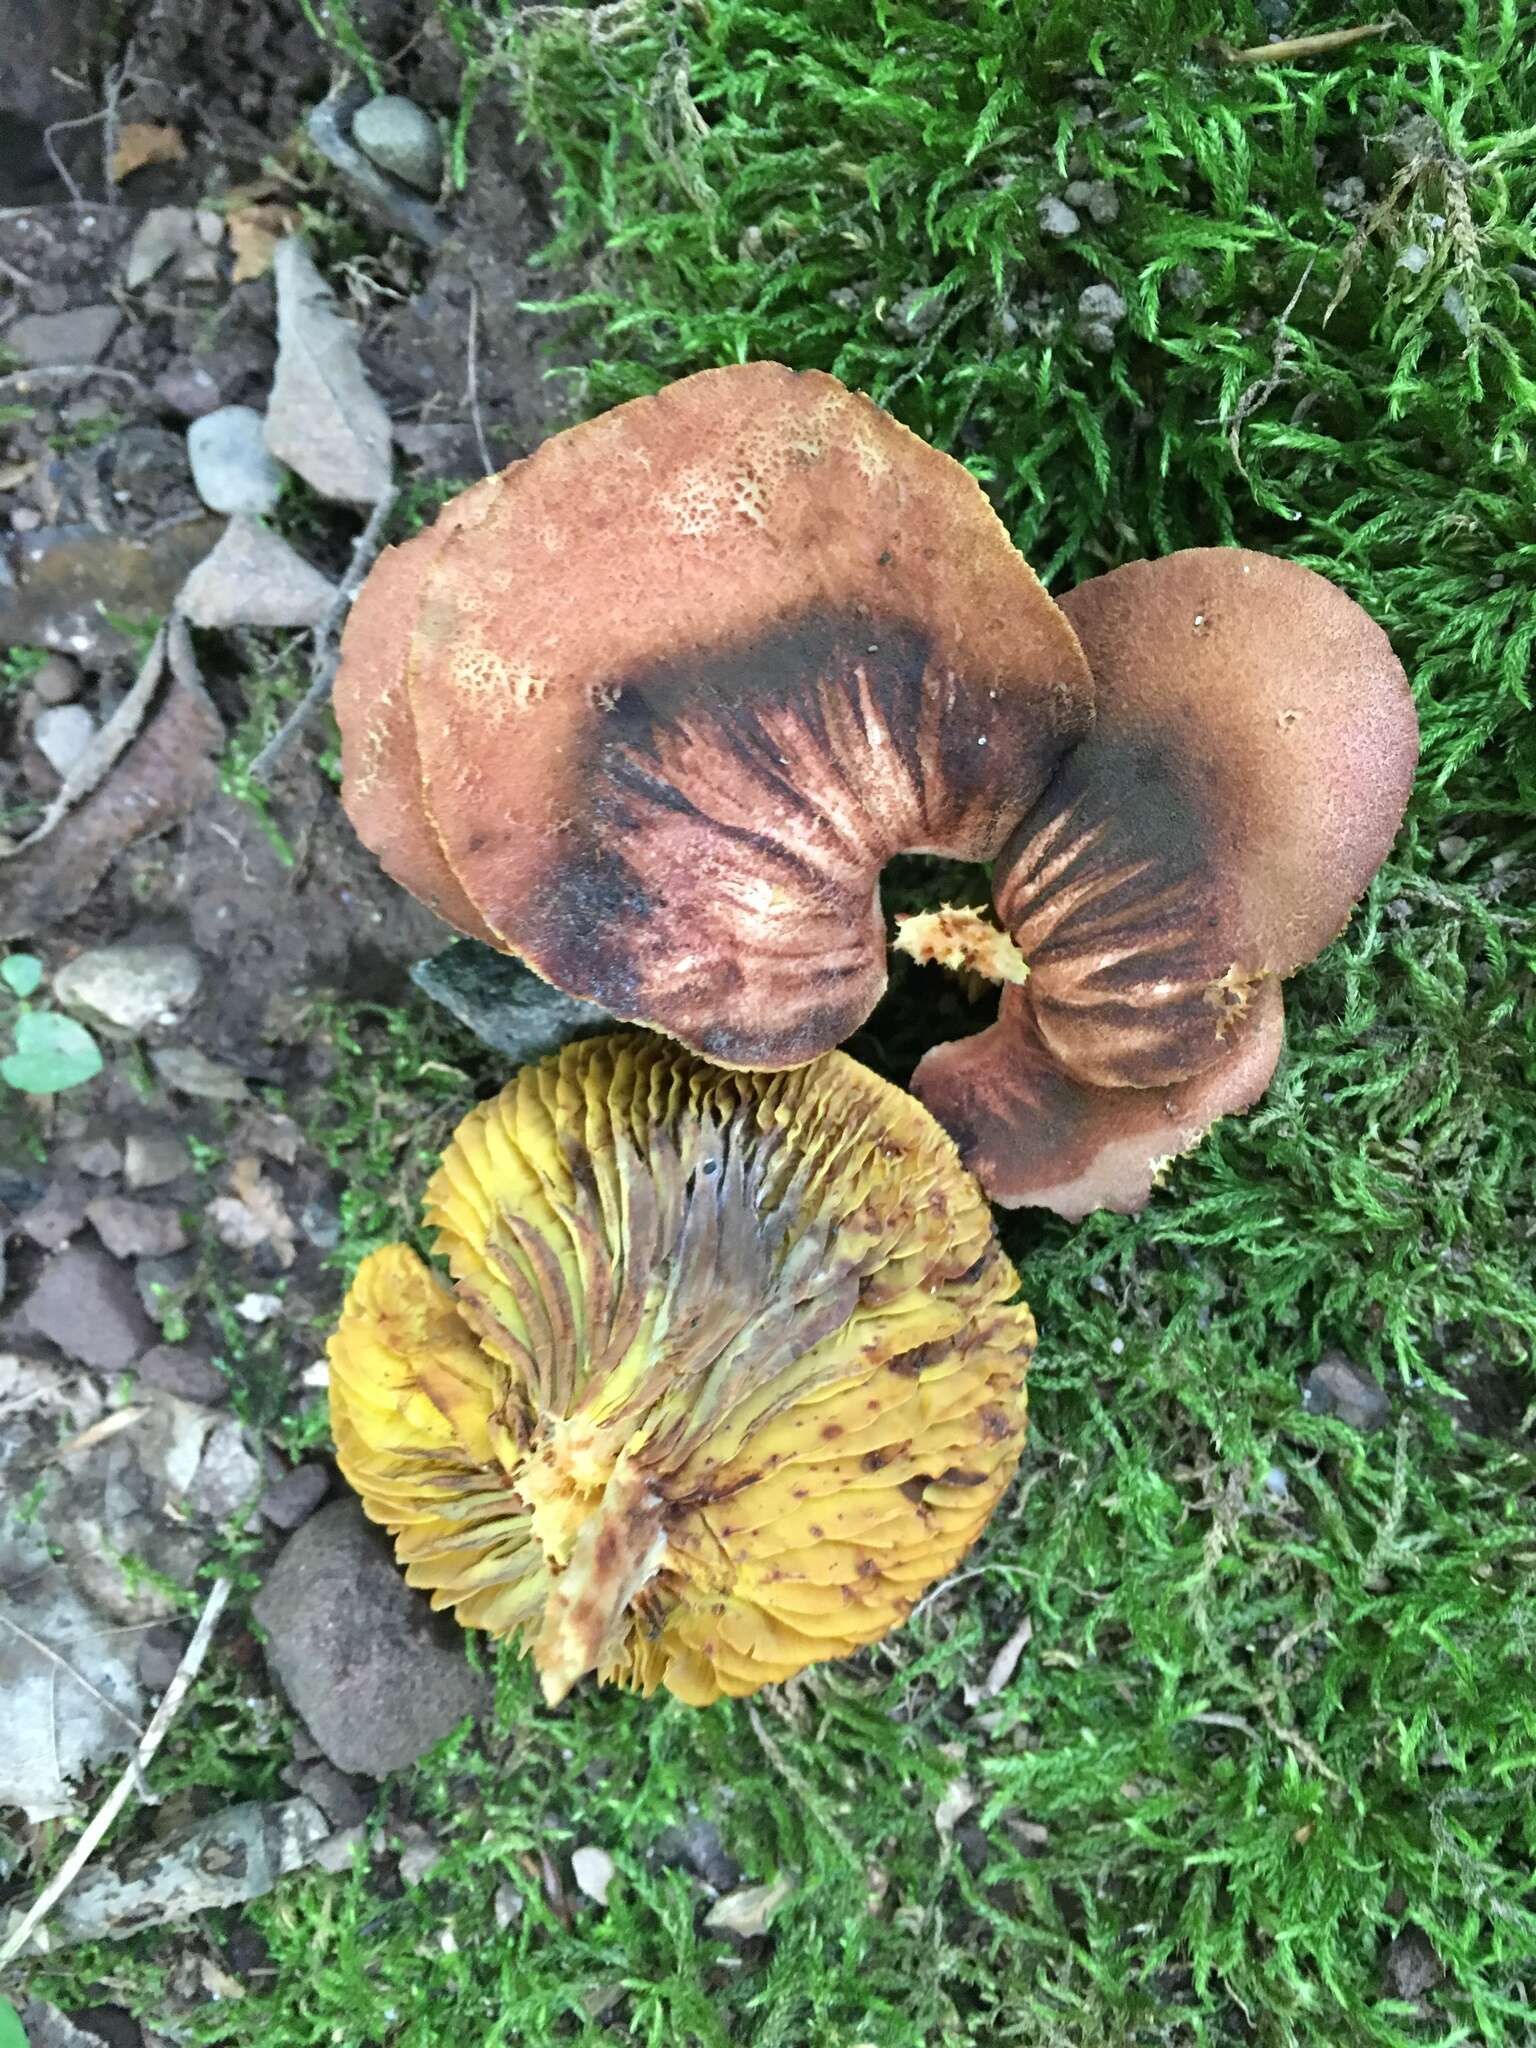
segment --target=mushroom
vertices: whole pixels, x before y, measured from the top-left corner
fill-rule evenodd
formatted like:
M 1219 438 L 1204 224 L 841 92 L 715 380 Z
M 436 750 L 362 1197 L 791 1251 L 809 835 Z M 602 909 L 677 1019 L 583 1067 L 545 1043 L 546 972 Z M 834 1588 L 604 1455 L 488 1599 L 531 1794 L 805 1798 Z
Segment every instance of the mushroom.
M 1296 564 L 1238 549 L 1198 549 L 1124 567 L 1085 584 L 1061 600 L 1095 678 L 1094 732 L 1073 750 L 995 864 L 998 915 L 1031 969 L 1025 987 L 1007 989 L 990 1031 L 934 1050 L 919 1066 L 912 1086 L 954 1134 L 995 1202 L 1046 1205 L 1072 1218 L 1098 1207 L 1140 1209 L 1166 1159 L 1194 1144 L 1215 1117 L 1254 1102 L 1267 1084 L 1283 1041 L 1279 983 L 1331 941 L 1388 852 L 1407 800 L 1417 755 L 1417 725 L 1407 681 L 1380 627 L 1328 580 Z
M 471 1625 L 530 1648 L 551 1703 L 587 1672 L 649 1693 L 661 1685 L 694 1705 L 745 1693 L 885 1635 L 974 1542 L 1008 1483 L 1021 1449 L 1034 1326 L 981 1194 L 938 1125 L 916 1102 L 837 1052 L 787 1073 L 730 1073 L 654 1036 L 626 1033 L 578 1042 L 518 1076 L 461 1123 L 427 1191 L 426 1213 L 447 1280 L 403 1244 L 374 1253 L 359 1268 L 330 1347 L 332 1419 L 341 1467 L 371 1516 L 392 1531 L 408 1579 Z
M 1383 633 L 1338 588 L 1300 566 L 1235 548 L 1196 550 L 1111 571 L 1052 604 L 965 470 L 829 377 L 757 362 L 703 373 L 564 433 L 447 506 L 434 528 L 382 559 L 352 610 L 336 689 L 348 813 L 390 873 L 458 926 L 617 1017 L 653 1025 L 729 1068 L 786 1069 L 824 1053 L 864 1022 L 886 983 L 878 872 L 899 851 L 991 863 L 999 929 L 974 910 L 947 907 L 909 920 L 896 941 L 908 953 L 1008 983 L 992 1029 L 927 1055 L 912 1085 L 956 1135 L 994 1200 L 1061 1209 L 1140 1208 L 1165 1160 L 1263 1091 L 1282 1045 L 1278 984 L 1332 938 L 1391 846 L 1418 751 L 1411 693 Z
M 980 863 L 994 859 L 1091 719 L 1091 680 L 1076 641 L 967 471 L 829 376 L 761 362 L 701 373 L 565 432 L 451 504 L 432 530 L 381 560 L 349 618 L 335 700 L 343 743 L 344 801 L 356 828 L 390 873 L 464 931 L 520 956 L 549 981 L 734 1067 L 792 1067 L 836 1045 L 863 1021 L 886 985 L 878 871 L 897 852 L 917 849 Z

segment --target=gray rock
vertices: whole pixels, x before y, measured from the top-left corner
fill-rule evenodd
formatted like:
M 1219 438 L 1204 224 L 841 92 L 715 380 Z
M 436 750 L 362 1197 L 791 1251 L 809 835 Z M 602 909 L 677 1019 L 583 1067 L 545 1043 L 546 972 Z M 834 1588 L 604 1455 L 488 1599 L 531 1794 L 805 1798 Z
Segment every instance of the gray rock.
M 1326 1355 L 1308 1375 L 1303 1392 L 1303 1405 L 1309 1414 L 1331 1416 L 1364 1434 L 1383 1428 L 1391 1416 L 1390 1400 L 1378 1382 L 1344 1355 L 1336 1352 Z
M 145 1312 L 156 1325 L 164 1325 L 175 1310 L 184 1309 L 196 1275 L 197 1259 L 191 1250 L 176 1254 L 140 1257 L 134 1264 L 134 1282 Z
M 178 599 L 178 608 L 192 624 L 209 629 L 238 626 L 314 627 L 325 617 L 335 599 L 335 585 L 307 562 L 279 535 L 251 518 L 234 517 L 214 549 L 190 574 Z
M 218 1422 L 206 1439 L 196 1476 L 187 1496 L 190 1507 L 214 1521 L 222 1522 L 254 1503 L 263 1485 L 262 1465 L 250 1447 L 243 1425 L 232 1417 Z
M 93 364 L 104 354 L 123 323 L 123 313 L 111 304 L 81 307 L 57 313 L 34 313 L 15 320 L 3 333 L 4 344 L 29 368 L 61 364 Z
M 69 705 L 78 695 L 83 683 L 83 676 L 78 664 L 62 654 L 54 654 L 47 657 L 31 676 L 30 689 L 39 703 L 49 706 Z
M 457 939 L 442 952 L 413 965 L 410 976 L 419 988 L 488 1046 L 520 1065 L 535 1061 L 575 1039 L 611 1025 L 614 1017 L 603 1008 L 551 986 L 525 965 L 475 940 Z
M 1419 2001 L 1443 1981 L 1445 1974 L 1444 1966 L 1428 1937 L 1417 1925 L 1409 1924 L 1389 1944 L 1384 1963 L 1384 1975 L 1389 1995 L 1402 2001 Z
M 360 1826 L 368 1818 L 369 1802 L 347 1776 L 322 1759 L 297 1767 L 292 1780 L 298 1790 L 315 1802 L 334 1829 L 348 1829 Z
M 136 1661 L 137 1677 L 147 1693 L 158 1700 L 171 1683 L 185 1650 L 187 1638 L 183 1632 L 167 1622 L 149 1626 L 140 1640 Z
M 123 1163 L 123 1152 L 110 1137 L 99 1136 L 86 1138 L 66 1148 L 66 1162 L 87 1176 L 98 1179 L 110 1178 L 121 1170 Z
M 233 1069 L 192 1047 L 158 1048 L 150 1053 L 151 1063 L 164 1082 L 174 1090 L 197 1099 L 238 1102 L 247 1099 L 249 1090 L 244 1078 Z
M 1119 212 L 1118 199 L 1112 184 L 1105 179 L 1089 180 L 1080 178 L 1072 181 L 1065 189 L 1064 198 L 1069 205 L 1080 211 L 1085 210 L 1096 225 L 1108 225 L 1117 220 Z
M 442 169 L 442 144 L 437 126 L 429 114 L 409 99 L 398 95 L 380 95 L 359 108 L 352 122 L 352 138 L 375 165 L 412 187 L 434 198 L 440 189 Z
M 265 416 L 248 405 L 221 406 L 194 419 L 187 431 L 187 448 L 194 482 L 204 503 L 220 513 L 260 517 L 276 507 L 282 488 L 284 471 L 265 446 Z
M 329 1475 L 324 1466 L 317 1464 L 299 1465 L 286 1473 L 263 1493 L 260 1504 L 263 1517 L 272 1525 L 285 1531 L 296 1529 L 319 1507 L 329 1490 Z
M 161 1343 L 148 1350 L 137 1362 L 134 1368 L 136 1382 L 174 1395 L 181 1399 L 205 1406 L 217 1406 L 227 1401 L 230 1393 L 230 1383 L 209 1360 L 190 1350 Z
M 712 1821 L 698 1819 L 665 1828 L 656 1839 L 653 1853 L 664 1865 L 689 1868 L 716 1893 L 730 1892 L 740 1885 L 743 1873 L 740 1865 L 726 1848 L 719 1829 Z
M 1078 213 L 1060 197 L 1048 196 L 1040 199 L 1037 204 L 1037 219 L 1042 233 L 1055 238 L 1066 238 L 1080 232 L 1081 222 Z
M 42 709 L 33 722 L 32 738 L 60 781 L 66 779 L 91 745 L 97 730 L 95 721 L 84 707 L 74 702 Z
M 328 499 L 373 506 L 392 484 L 392 434 L 388 412 L 371 385 L 361 362 L 356 328 L 344 318 L 301 239 L 291 237 L 279 244 L 273 265 L 277 294 L 279 352 L 267 411 L 266 446 Z
M 174 257 L 198 247 L 194 210 L 188 208 L 170 206 L 151 209 L 145 214 L 130 244 L 125 263 L 125 282 L 129 290 L 136 291 L 152 280 Z
M 1079 315 L 1086 320 L 1102 320 L 1113 326 L 1125 318 L 1127 308 L 1124 297 L 1108 282 L 1099 282 L 1084 289 L 1079 295 L 1078 306 Z
M 192 1160 L 182 1140 L 174 1132 L 129 1133 L 124 1144 L 124 1177 L 130 1193 L 167 1185 L 192 1169 Z
M 49 1258 L 21 1307 L 20 1315 L 27 1329 L 55 1344 L 66 1356 L 96 1370 L 111 1373 L 124 1370 L 153 1343 L 154 1332 L 138 1298 L 132 1278 L 106 1252 L 90 1245 L 71 1246 Z
M 319 1510 L 289 1539 L 254 1605 L 255 1618 L 268 1634 L 268 1663 L 326 1757 L 341 1771 L 377 1778 L 409 1764 L 449 1733 L 466 1715 L 480 1713 L 490 1704 L 490 1684 L 466 1662 L 462 1631 L 452 1621 L 433 1613 L 425 1596 L 408 1588 L 395 1565 L 387 1539 L 367 1522 L 358 1503 L 344 1499 Z
M 91 1201 L 86 1213 L 106 1249 L 118 1259 L 146 1256 L 162 1256 L 184 1249 L 190 1241 L 179 1212 L 173 1204 L 136 1201 L 125 1196 L 105 1196 Z
M 135 657 L 131 636 L 103 614 L 103 592 L 111 592 L 110 612 L 132 624 L 163 619 L 190 569 L 208 553 L 223 527 L 216 515 L 201 513 L 192 518 L 174 521 L 142 538 L 107 532 L 80 523 L 51 526 L 15 537 L 0 550 L 0 645 L 43 647 L 87 657 Z
M 51 1183 L 41 1199 L 18 1218 L 17 1229 L 45 1251 L 56 1251 L 84 1227 L 91 1191 L 80 1179 L 66 1175 Z
M 155 381 L 153 392 L 156 399 L 169 410 L 195 420 L 212 412 L 221 405 L 221 388 L 211 373 L 201 365 L 184 358 L 172 362 Z
M 53 982 L 54 997 L 64 1006 L 91 1021 L 135 1036 L 153 1026 L 171 1026 L 195 1003 L 201 987 L 202 971 L 197 954 L 184 945 L 124 942 L 86 951 L 59 971 Z

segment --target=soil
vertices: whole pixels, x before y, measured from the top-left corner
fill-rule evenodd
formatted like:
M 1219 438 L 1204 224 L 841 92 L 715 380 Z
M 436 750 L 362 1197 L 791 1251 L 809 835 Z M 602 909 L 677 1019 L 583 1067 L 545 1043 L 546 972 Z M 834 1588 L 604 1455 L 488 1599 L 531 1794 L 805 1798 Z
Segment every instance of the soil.
M 225 216 L 248 205 L 295 209 L 320 267 L 360 331 L 364 365 L 393 422 L 403 512 L 423 509 L 483 473 L 482 438 L 498 468 L 557 424 L 548 323 L 521 310 L 553 285 L 530 261 L 551 233 L 547 198 L 510 108 L 485 91 L 468 136 L 466 187 L 439 202 L 448 234 L 433 250 L 389 231 L 305 138 L 305 117 L 334 84 L 332 62 L 294 0 L 166 0 L 122 11 L 101 0 L 39 10 L 33 0 L 0 3 L 0 411 L 0 832 L 13 845 L 38 826 L 61 781 L 37 742 L 37 715 L 62 695 L 103 724 L 123 701 L 179 577 L 219 530 L 198 504 L 184 445 L 189 420 L 219 404 L 264 405 L 276 354 L 272 277 L 238 280 Z M 48 980 L 84 952 L 122 941 L 191 947 L 202 970 L 195 1006 L 129 1041 L 106 1036 L 103 1075 L 27 1113 L 0 1091 L 0 1345 L 75 1370 L 91 1361 L 26 1320 L 25 1306 L 51 1259 L 106 1256 L 85 1209 L 144 1228 L 151 1219 L 113 1199 L 204 1214 L 253 1185 L 276 1196 L 282 1227 L 243 1246 L 205 1227 L 186 1250 L 145 1257 L 123 1236 L 122 1278 L 166 1329 L 146 1379 L 195 1399 L 218 1398 L 211 1360 L 229 1350 L 214 1304 L 280 1298 L 275 1368 L 287 1381 L 244 1409 L 269 1484 L 258 1571 L 326 1488 L 292 1479 L 275 1424 L 325 1397 L 303 1383 L 340 1283 L 327 1266 L 342 1188 L 304 1130 L 324 1100 L 333 1056 L 311 1022 L 316 999 L 401 1000 L 409 966 L 452 935 L 383 877 L 345 824 L 319 730 L 288 752 L 262 804 L 231 773 L 232 752 L 277 671 L 305 680 L 308 639 L 243 631 L 195 635 L 195 660 L 223 738 L 199 695 L 190 727 L 172 729 L 169 698 L 94 794 L 75 806 L 49 841 L 45 885 L 0 861 L 2 936 L 42 960 Z M 383 58 L 384 82 L 448 124 L 458 113 L 461 63 L 445 35 L 409 0 L 353 0 L 366 43 Z M 344 570 L 364 515 L 297 488 L 284 497 L 274 522 L 327 575 Z M 126 257 L 146 216 L 164 207 L 195 211 L 197 238 L 147 281 L 128 285 Z M 133 125 L 174 132 L 180 152 L 109 181 L 110 146 Z M 156 1062 L 165 1052 L 202 1054 L 241 1102 L 173 1086 Z M 146 1194 L 129 1172 L 151 1153 L 173 1170 Z M 54 534 L 63 535 L 56 577 L 27 580 Z M 260 1088 L 278 1089 L 294 1121 L 267 1115 Z M 40 332 L 60 345 L 49 361 L 19 339 Z M 109 2038 L 138 2041 L 138 2027 L 118 2011 Z M 67 659 L 37 675 L 44 649 Z

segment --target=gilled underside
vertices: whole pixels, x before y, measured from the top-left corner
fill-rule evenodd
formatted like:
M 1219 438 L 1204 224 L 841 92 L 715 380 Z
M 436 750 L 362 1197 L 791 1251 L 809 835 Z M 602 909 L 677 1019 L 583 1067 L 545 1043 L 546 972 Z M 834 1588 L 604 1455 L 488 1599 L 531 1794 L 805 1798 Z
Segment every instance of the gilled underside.
M 395 1531 L 408 1576 L 473 1625 L 524 1638 L 554 1699 L 587 1671 L 698 1701 L 744 1691 L 884 1634 L 974 1540 L 1017 1462 L 1033 1326 L 978 1194 L 937 1125 L 914 1103 L 838 1054 L 786 1075 L 728 1075 L 654 1039 L 590 1040 L 525 1073 L 462 1126 L 429 1193 L 428 1214 L 451 1277 L 446 1284 L 402 1246 L 375 1255 L 360 1270 L 332 1348 L 332 1412 L 342 1467 L 373 1515 Z

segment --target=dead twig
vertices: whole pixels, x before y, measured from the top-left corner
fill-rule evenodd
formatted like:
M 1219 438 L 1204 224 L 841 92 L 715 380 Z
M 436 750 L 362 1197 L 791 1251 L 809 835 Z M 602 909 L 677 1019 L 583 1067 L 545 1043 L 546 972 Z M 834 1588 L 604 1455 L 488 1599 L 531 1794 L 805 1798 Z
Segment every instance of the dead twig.
M 265 782 L 284 753 L 320 705 L 328 700 L 339 664 L 339 640 L 341 628 L 362 583 L 381 546 L 385 527 L 397 495 L 393 488 L 377 501 L 366 525 L 355 544 L 351 561 L 322 622 L 313 630 L 311 680 L 298 705 L 252 761 L 248 772 L 253 780 Z
M 484 473 L 488 477 L 495 473 L 485 433 L 479 400 L 478 373 L 479 288 L 477 283 L 471 283 L 466 374 L 466 395 Z
M 1291 61 L 1310 56 L 1325 54 L 1385 35 L 1401 25 L 1401 17 L 1394 14 L 1379 21 L 1348 28 L 1297 37 L 1239 49 L 1224 43 L 1217 44 L 1219 56 L 1228 64 L 1243 65 Z
M 0 388 L 14 386 L 24 394 L 32 380 L 40 378 L 84 379 L 102 377 L 118 380 L 136 389 L 145 389 L 145 381 L 135 373 L 108 365 L 92 364 L 54 364 L 22 369 L 0 375 Z
M 158 1750 L 206 1656 L 214 1632 L 231 1592 L 231 1580 L 222 1576 L 214 1582 L 192 1638 L 125 1771 L 82 1834 L 64 1864 L 0 1946 L 0 1969 L 23 1951 L 48 1914 L 80 1876 Z
M 1247 475 L 1240 451 L 1241 432 L 1248 419 L 1262 408 L 1293 372 L 1292 360 L 1298 346 L 1288 324 L 1311 275 L 1316 257 L 1309 259 L 1298 282 L 1277 321 L 1270 371 L 1244 389 L 1228 419 L 1217 421 L 1204 421 L 1200 424 L 1226 424 L 1233 458 L 1240 474 Z

